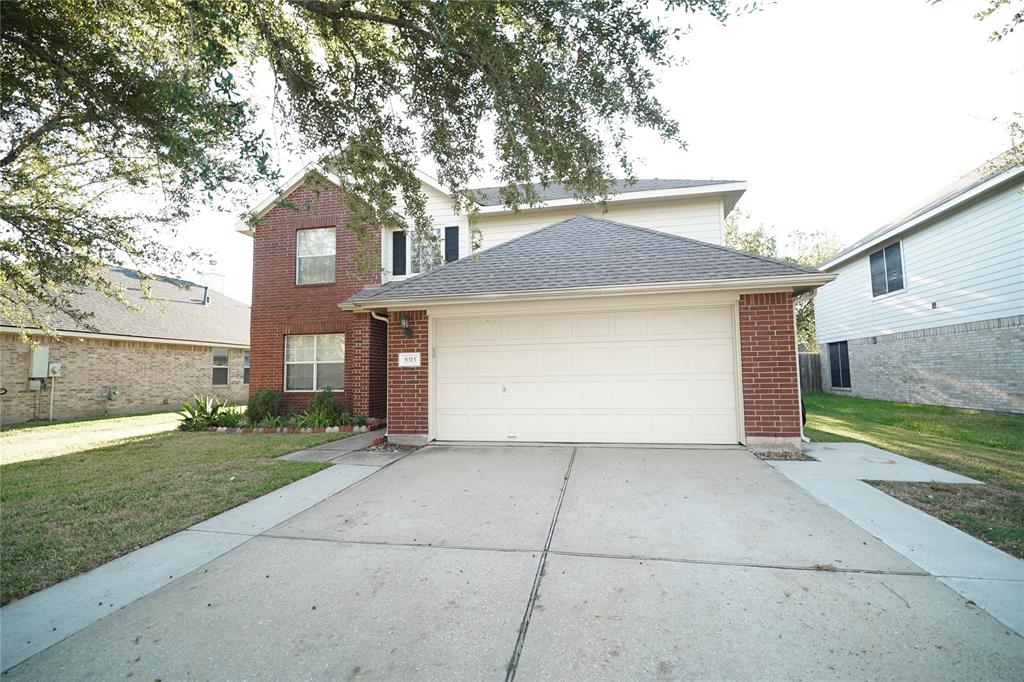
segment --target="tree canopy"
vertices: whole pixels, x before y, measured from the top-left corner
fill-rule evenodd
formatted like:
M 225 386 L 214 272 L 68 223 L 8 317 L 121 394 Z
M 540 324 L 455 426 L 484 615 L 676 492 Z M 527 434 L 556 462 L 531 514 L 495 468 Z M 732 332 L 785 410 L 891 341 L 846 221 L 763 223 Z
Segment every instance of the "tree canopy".
M 52 311 L 88 323 L 68 294 L 90 286 L 118 295 L 101 275 L 105 263 L 167 270 L 185 257 L 165 236 L 203 201 L 228 200 L 239 186 L 273 188 L 279 178 L 252 94 L 261 68 L 272 72 L 275 123 L 290 134 L 299 152 L 322 159 L 323 166 L 341 179 L 355 231 L 404 223 L 424 238 L 432 237 L 415 168 L 425 158 L 435 162 L 441 184 L 458 197 L 488 157 L 505 188 L 501 198 L 509 207 L 538 200 L 529 182 L 562 182 L 583 201 L 603 198 L 614 175 L 632 175 L 627 132 L 634 127 L 652 130 L 668 143 L 683 144 L 677 126 L 653 95 L 656 70 L 672 64 L 671 42 L 679 36 L 660 8 L 726 17 L 725 0 L 668 0 L 664 2 L 600 0 L 429 2 L 390 0 L 6 0 L 0 8 L 0 312 L 19 326 L 49 328 Z

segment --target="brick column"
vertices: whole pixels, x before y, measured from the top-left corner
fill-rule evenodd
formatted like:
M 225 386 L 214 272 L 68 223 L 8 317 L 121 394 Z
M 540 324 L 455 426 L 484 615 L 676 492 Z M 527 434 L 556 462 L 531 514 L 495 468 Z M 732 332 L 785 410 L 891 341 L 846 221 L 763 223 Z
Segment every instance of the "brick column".
M 389 439 L 395 442 L 423 443 L 428 435 L 428 392 L 429 360 L 428 317 L 425 310 L 412 311 L 394 311 L 389 313 L 390 323 L 387 330 L 387 413 Z M 398 353 L 420 353 L 421 364 L 418 368 L 398 367 Z M 411 336 L 407 336 L 401 325 L 402 318 L 408 316 Z
M 800 449 L 801 417 L 792 292 L 770 293 L 743 294 L 740 298 L 739 316 L 745 432 L 748 446 L 764 449 Z
M 349 319 L 346 332 L 345 392 L 352 412 L 375 417 L 385 417 L 386 373 L 386 332 L 384 323 L 373 319 L 369 313 L 354 313 Z

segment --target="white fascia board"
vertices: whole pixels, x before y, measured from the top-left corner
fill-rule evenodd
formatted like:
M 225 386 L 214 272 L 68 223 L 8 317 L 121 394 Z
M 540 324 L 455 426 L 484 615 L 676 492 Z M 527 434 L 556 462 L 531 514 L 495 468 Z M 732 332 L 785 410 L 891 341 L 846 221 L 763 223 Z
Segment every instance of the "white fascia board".
M 619 203 L 655 199 L 724 194 L 735 192 L 744 192 L 747 188 L 747 182 L 730 183 L 683 188 L 679 188 L 620 193 L 609 195 L 608 203 Z M 522 212 L 574 206 L 587 206 L 592 205 L 596 202 L 584 202 L 574 198 L 565 198 L 552 200 L 532 206 L 523 206 L 518 210 Z M 484 214 L 511 212 L 511 210 L 500 204 L 493 206 L 483 206 L 479 207 L 479 213 Z
M 799 275 L 753 278 L 709 280 L 592 287 L 584 287 L 544 290 L 532 290 L 517 292 L 500 292 L 441 297 L 415 297 L 360 301 L 353 303 L 338 303 L 339 308 L 355 312 L 384 309 L 413 309 L 478 302 L 516 300 L 546 300 L 562 298 L 586 298 L 598 296 L 625 296 L 648 293 L 665 293 L 699 291 L 725 291 L 766 293 L 776 291 L 817 288 L 835 279 L 837 275 L 830 273 L 808 273 Z
M 250 349 L 250 344 L 243 344 L 197 340 L 173 339 L 85 332 L 57 330 L 59 337 L 57 342 L 67 339 L 88 339 L 142 342 L 166 345 L 183 346 L 194 346 L 241 349 Z M 42 329 L 34 328 L 4 327 L 0 329 L 0 333 L 23 334 L 34 336 L 46 335 Z
M 340 186 L 341 182 L 337 175 L 324 171 L 316 161 L 311 161 L 305 165 L 285 182 L 282 189 L 268 196 L 253 208 L 252 212 L 258 220 L 262 218 L 281 198 L 286 196 L 302 183 L 311 172 L 316 172 L 334 184 Z M 249 236 L 253 236 L 253 232 L 250 226 L 243 220 L 236 223 L 235 230 Z
M 311 161 L 305 165 L 285 182 L 281 190 L 266 197 L 251 210 L 258 220 L 263 217 L 282 197 L 286 196 L 302 183 L 311 172 L 316 172 L 337 186 L 341 187 L 341 180 L 336 174 L 325 171 L 317 161 Z M 451 196 L 449 192 L 439 185 L 436 179 L 415 168 L 414 173 L 418 180 L 446 196 Z M 236 223 L 235 230 L 249 236 L 253 236 L 253 232 L 250 226 L 243 220 Z
M 855 250 L 833 259 L 823 264 L 818 268 L 824 271 L 863 255 L 867 251 L 922 224 L 939 217 L 949 212 L 1000 185 L 1024 174 L 1024 166 L 1018 166 L 998 175 L 979 185 L 948 200 L 925 213 L 905 222 L 894 225 L 884 233 L 864 244 Z

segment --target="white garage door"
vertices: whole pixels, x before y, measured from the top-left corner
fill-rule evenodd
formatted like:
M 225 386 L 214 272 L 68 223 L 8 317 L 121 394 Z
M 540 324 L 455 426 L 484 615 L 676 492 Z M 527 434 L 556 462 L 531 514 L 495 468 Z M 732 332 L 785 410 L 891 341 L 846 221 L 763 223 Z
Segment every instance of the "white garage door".
M 731 306 L 540 315 L 434 319 L 433 415 L 434 437 L 441 440 L 472 440 L 570 442 L 729 443 L 738 442 L 734 318 Z

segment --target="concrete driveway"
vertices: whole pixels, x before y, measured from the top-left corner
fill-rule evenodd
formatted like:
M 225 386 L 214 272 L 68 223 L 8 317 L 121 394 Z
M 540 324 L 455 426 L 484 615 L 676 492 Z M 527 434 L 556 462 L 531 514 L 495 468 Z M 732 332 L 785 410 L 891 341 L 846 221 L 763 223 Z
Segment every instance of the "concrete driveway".
M 90 626 L 8 672 L 9 679 L 519 679 L 524 680 L 661 679 L 1021 679 L 1024 675 L 1024 640 L 742 449 L 433 445 L 391 465 L 195 571 Z

